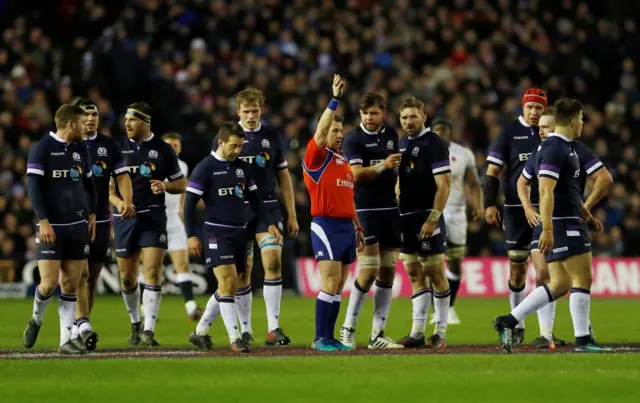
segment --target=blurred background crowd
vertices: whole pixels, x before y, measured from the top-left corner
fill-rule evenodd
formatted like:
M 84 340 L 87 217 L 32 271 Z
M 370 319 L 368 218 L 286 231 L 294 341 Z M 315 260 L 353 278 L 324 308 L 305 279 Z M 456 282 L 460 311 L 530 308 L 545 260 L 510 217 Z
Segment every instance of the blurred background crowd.
M 561 96 L 577 97 L 588 106 L 582 139 L 601 158 L 614 177 L 615 185 L 594 213 L 605 225 L 605 233 L 593 242 L 595 256 L 640 256 L 640 235 L 640 92 L 638 86 L 640 62 L 640 2 L 621 0 L 377 0 L 54 0 L 36 3 L 0 0 L 0 259 L 20 265 L 34 257 L 34 218 L 25 190 L 25 161 L 32 144 L 52 128 L 53 114 L 59 105 L 85 96 L 99 102 L 102 132 L 110 134 L 122 131 L 123 113 L 127 103 L 143 100 L 153 104 L 153 132 L 178 131 L 184 138 L 183 158 L 191 168 L 207 153 L 220 122 L 237 118 L 233 94 L 250 85 L 264 90 L 267 102 L 262 121 L 281 129 L 288 147 L 288 160 L 294 182 L 301 235 L 286 248 L 292 256 L 312 255 L 309 237 L 309 200 L 302 180 L 301 161 L 317 117 L 329 101 L 331 76 L 336 71 L 348 79 L 347 97 L 341 108 L 349 131 L 359 123 L 358 98 L 367 91 L 383 92 L 391 103 L 386 124 L 398 128 L 397 106 L 404 96 L 414 95 L 426 101 L 428 117 L 445 116 L 454 121 L 454 139 L 474 150 L 481 178 L 484 173 L 487 148 L 506 122 L 519 116 L 522 93 L 533 84 L 547 91 L 551 103 Z M 505 255 L 502 230 L 477 221 L 469 226 L 468 251 L 470 255 Z

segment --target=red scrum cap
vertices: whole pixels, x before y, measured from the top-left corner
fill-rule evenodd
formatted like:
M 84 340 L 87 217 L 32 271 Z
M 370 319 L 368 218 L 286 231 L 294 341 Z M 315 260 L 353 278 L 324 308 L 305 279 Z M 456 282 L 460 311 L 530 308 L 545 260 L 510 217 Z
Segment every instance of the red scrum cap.
M 542 90 L 538 88 L 534 87 L 527 90 L 524 95 L 522 99 L 522 106 L 529 102 L 535 102 L 543 105 L 544 108 L 547 109 L 547 94 Z

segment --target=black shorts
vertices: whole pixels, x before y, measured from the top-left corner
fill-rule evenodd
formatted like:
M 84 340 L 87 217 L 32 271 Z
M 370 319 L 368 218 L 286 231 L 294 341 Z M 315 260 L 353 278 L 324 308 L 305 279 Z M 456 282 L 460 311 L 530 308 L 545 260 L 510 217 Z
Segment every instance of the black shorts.
M 399 214 L 397 208 L 392 209 L 360 211 L 357 214 L 361 225 L 364 229 L 365 244 L 370 245 L 378 243 L 381 250 L 386 249 L 393 249 L 402 247 L 402 226 Z
M 513 250 L 529 250 L 532 242 L 533 230 L 529 225 L 522 206 L 505 206 L 503 216 L 503 226 L 505 233 L 506 248 L 508 251 Z
M 122 258 L 133 256 L 139 249 L 149 247 L 167 249 L 166 215 L 164 211 L 155 212 L 151 211 L 149 212 L 137 213 L 134 217 L 123 219 L 119 216 L 114 216 L 114 243 L 116 250 L 116 256 Z
M 222 265 L 226 265 L 235 264 L 237 273 L 243 273 L 245 270 L 245 264 L 247 256 L 247 230 L 243 228 L 205 224 L 204 240 L 205 264 L 207 268 L 216 267 Z
M 110 221 L 96 223 L 95 230 L 95 239 L 90 245 L 90 251 L 89 262 L 94 263 L 104 263 L 108 262 L 111 256 L 111 228 Z
M 444 216 L 441 216 L 437 227 L 433 236 L 422 240 L 418 239 L 422 226 L 429 216 L 429 212 L 423 212 L 401 216 L 403 245 L 401 251 L 403 254 L 416 254 L 421 257 L 426 257 L 446 253 L 447 247 L 446 229 L 445 225 Z
M 36 239 L 37 245 L 36 250 L 37 260 L 84 260 L 88 259 L 90 252 L 88 228 L 87 220 L 68 225 L 62 224 L 61 225 L 51 224 L 55 234 L 55 242 L 52 244 L 46 244 L 39 241 L 39 225 L 36 234 Z
M 546 257 L 546 262 L 561 261 L 570 257 L 580 255 L 591 251 L 591 242 L 586 224 L 579 219 L 561 219 L 559 220 L 553 219 L 553 230 L 554 244 L 552 250 Z
M 250 239 L 254 238 L 256 234 L 263 233 L 267 233 L 269 226 L 275 224 L 279 231 L 284 235 L 283 221 L 283 217 L 279 202 L 277 201 L 265 203 L 266 216 L 256 216 L 250 206 L 247 206 L 247 235 Z

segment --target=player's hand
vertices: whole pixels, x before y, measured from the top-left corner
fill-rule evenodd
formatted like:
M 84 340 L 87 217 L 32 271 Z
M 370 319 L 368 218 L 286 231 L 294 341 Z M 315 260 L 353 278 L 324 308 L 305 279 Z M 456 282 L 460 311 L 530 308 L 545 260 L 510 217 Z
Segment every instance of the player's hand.
M 340 75 L 336 74 L 334 74 L 333 85 L 333 96 L 339 98 L 342 96 L 346 83 L 346 82 Z
M 288 220 L 288 225 L 287 223 L 289 237 L 293 237 L 294 238 L 298 236 L 299 230 L 299 225 L 296 217 L 290 217 Z
M 40 242 L 47 244 L 54 244 L 56 237 L 53 228 L 47 219 L 39 221 L 39 232 Z
M 499 211 L 497 207 L 495 206 L 491 206 L 486 209 L 485 214 L 485 218 L 487 223 L 491 225 L 495 224 L 499 228 L 500 228 L 501 222 L 501 216 Z
M 428 220 L 422 225 L 419 237 L 420 241 L 421 240 L 431 237 L 436 229 L 438 224 L 437 222 L 429 221 Z
M 90 214 L 88 220 L 88 229 L 90 242 L 93 243 L 95 239 L 96 233 L 95 228 L 96 230 L 96 215 L 94 214 Z
M 361 231 L 356 231 L 357 249 L 358 252 L 363 252 L 365 247 L 365 240 L 364 233 Z
M 151 180 L 150 182 L 150 186 L 153 193 L 154 194 L 160 194 L 165 192 L 165 185 L 163 181 L 157 180 Z
M 268 227 L 268 231 L 275 239 L 276 244 L 279 244 L 281 241 L 281 236 L 280 232 L 276 226 L 275 225 L 271 225 Z
M 130 218 L 134 216 L 135 216 L 135 207 L 133 204 L 129 204 L 124 201 L 122 201 L 116 206 L 121 215 L 121 218 L 125 219 L 126 218 Z
M 601 222 L 596 218 L 591 215 L 585 220 L 585 221 L 589 229 L 593 236 L 595 236 L 601 234 L 603 230 L 603 226 Z
M 477 221 L 475 220 L 480 220 L 485 216 L 485 212 L 482 206 L 480 205 L 472 207 L 471 216 L 472 220 Z
M 553 235 L 552 231 L 543 231 L 541 235 L 540 234 L 539 244 L 538 248 L 543 255 L 545 255 L 551 251 L 553 247 L 554 241 Z
M 392 169 L 396 168 L 400 165 L 402 154 L 400 153 L 396 153 L 388 156 L 384 161 L 385 170 L 386 169 Z
M 191 236 L 193 237 L 189 237 L 187 241 L 189 254 L 193 256 L 201 256 L 202 252 L 202 248 L 201 243 L 197 236 Z
M 536 210 L 530 206 L 528 206 L 524 208 L 526 218 L 530 227 L 534 228 L 539 225 L 542 221 L 540 216 Z

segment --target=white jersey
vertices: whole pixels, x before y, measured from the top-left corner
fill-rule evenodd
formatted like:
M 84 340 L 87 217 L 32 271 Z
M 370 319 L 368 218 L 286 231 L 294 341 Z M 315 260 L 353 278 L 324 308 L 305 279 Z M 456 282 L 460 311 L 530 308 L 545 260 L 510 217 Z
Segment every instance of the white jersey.
M 451 166 L 451 179 L 450 194 L 446 204 L 445 209 L 458 209 L 466 207 L 465 186 L 466 171 L 470 169 L 476 169 L 475 158 L 473 152 L 468 148 L 454 142 L 450 142 L 449 146 L 449 150 Z
M 166 213 L 168 221 L 168 226 L 171 226 L 176 218 L 179 220 L 180 207 L 181 203 L 182 194 L 172 194 L 166 193 L 165 195 Z M 178 159 L 179 166 L 186 179 L 188 176 L 188 167 L 186 163 L 182 160 Z

